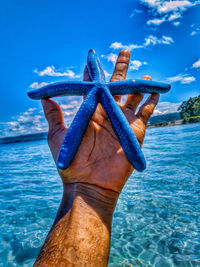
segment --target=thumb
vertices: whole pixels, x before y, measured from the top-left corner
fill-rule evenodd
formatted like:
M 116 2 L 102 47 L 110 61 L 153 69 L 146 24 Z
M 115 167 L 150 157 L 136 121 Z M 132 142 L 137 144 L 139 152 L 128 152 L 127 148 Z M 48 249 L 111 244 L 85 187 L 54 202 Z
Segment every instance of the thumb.
M 48 122 L 49 128 L 49 132 L 54 132 L 58 130 L 63 128 L 64 127 L 64 123 L 63 114 L 61 108 L 56 102 L 51 99 L 43 99 L 41 102 L 42 104 L 45 116 Z

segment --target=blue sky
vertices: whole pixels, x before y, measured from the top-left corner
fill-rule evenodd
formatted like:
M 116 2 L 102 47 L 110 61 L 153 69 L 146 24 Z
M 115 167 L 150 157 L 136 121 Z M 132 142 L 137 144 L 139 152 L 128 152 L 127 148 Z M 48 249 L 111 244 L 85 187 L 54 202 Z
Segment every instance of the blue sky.
M 0 71 L 1 75 L 0 122 L 8 122 L 13 128 L 16 123 L 30 122 L 35 123 L 35 116 L 38 116 L 38 127 L 43 130 L 41 107 L 39 101 L 29 100 L 26 94 L 30 87 L 35 88 L 50 82 L 74 79 L 82 79 L 82 72 L 85 64 L 88 50 L 92 47 L 98 52 L 108 79 L 113 69 L 113 64 L 120 49 L 126 48 L 131 50 L 131 59 L 128 76 L 130 78 L 140 78 L 145 74 L 150 74 L 155 81 L 171 82 L 173 88 L 168 94 L 161 96 L 160 112 L 167 107 L 174 109 L 175 105 L 169 103 L 178 103 L 200 93 L 200 54 L 199 50 L 200 40 L 200 1 L 184 0 L 176 1 L 154 0 L 127 0 L 97 1 L 93 0 L 83 1 L 57 1 L 45 0 L 41 1 L 9 0 L 1 0 L 0 5 L 0 56 L 1 60 Z M 72 105 L 80 105 L 80 99 L 69 98 L 64 100 L 63 107 L 68 113 L 68 104 L 71 113 L 75 112 Z

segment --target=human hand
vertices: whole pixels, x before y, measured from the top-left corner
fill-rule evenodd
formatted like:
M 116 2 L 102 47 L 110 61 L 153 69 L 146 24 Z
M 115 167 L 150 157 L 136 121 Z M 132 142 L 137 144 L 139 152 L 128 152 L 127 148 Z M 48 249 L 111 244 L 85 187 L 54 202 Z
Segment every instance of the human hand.
M 100 104 L 99 104 L 95 113 L 90 123 L 77 153 L 71 165 L 65 170 L 59 172 L 64 184 L 73 183 L 81 183 L 98 186 L 98 187 L 111 190 L 115 192 L 120 193 L 126 181 L 132 172 L 133 168 L 123 151 L 107 117 Z M 159 94 L 151 94 L 145 103 L 140 108 L 137 113 L 136 110 L 143 97 L 142 93 L 135 95 L 129 95 L 125 104 L 121 105 L 119 96 L 115 96 L 115 98 L 126 117 L 141 146 L 145 135 L 146 124 L 154 109 L 159 99 Z M 49 124 L 48 143 L 55 161 L 56 162 L 60 147 L 68 129 L 64 125 L 63 115 L 60 106 L 54 101 L 50 99 L 42 100 L 45 115 Z M 130 52 L 127 50 L 122 50 L 119 55 L 116 64 L 114 72 L 110 81 L 125 80 L 130 57 Z M 89 81 L 90 80 L 87 68 L 85 68 L 84 75 L 84 80 Z M 144 76 L 143 79 L 152 79 L 148 76 Z

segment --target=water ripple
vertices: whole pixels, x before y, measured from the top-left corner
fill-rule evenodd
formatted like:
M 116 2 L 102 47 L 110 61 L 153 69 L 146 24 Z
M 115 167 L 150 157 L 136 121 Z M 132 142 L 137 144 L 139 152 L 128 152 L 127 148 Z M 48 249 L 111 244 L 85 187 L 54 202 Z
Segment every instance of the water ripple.
M 200 266 L 200 124 L 150 129 L 148 129 L 143 150 L 147 160 L 148 167 L 142 174 L 135 171 L 128 181 L 119 199 L 114 216 L 109 267 L 127 266 L 154 266 L 158 267 L 179 266 Z M 0 222 L 1 226 L 0 239 L 0 266 L 32 266 L 37 255 L 52 224 L 61 198 L 62 190 L 61 182 L 56 172 L 55 166 L 45 141 L 37 141 L 4 145 L 0 145 L 0 160 L 1 166 L 0 175 Z

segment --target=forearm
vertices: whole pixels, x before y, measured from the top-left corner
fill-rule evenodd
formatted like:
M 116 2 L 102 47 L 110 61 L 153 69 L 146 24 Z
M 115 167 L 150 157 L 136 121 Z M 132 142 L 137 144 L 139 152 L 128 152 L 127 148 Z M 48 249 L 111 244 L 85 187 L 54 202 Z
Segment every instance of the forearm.
M 118 195 L 118 194 L 112 191 L 103 189 L 92 185 L 78 183 L 76 184 L 70 184 L 65 186 L 63 198 L 53 226 L 48 236 L 35 264 L 35 266 L 107 266 L 109 254 L 112 217 Z

